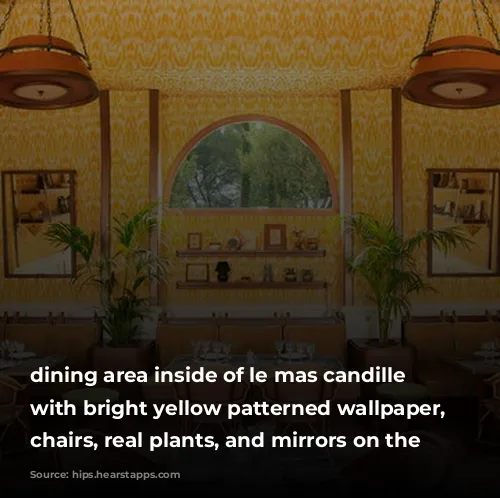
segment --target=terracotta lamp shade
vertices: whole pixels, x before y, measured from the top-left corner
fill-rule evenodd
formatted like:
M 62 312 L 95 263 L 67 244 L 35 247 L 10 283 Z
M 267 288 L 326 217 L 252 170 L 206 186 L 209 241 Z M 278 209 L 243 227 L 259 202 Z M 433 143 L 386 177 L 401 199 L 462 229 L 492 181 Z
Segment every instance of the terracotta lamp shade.
M 70 42 L 56 37 L 50 37 L 51 45 L 48 37 L 43 35 L 31 35 L 17 38 L 11 41 L 0 57 L 0 104 L 6 106 L 29 109 L 56 109 L 80 106 L 91 102 L 99 97 L 98 88 L 91 76 L 83 57 Z
M 490 41 L 476 36 L 460 36 L 439 40 L 430 44 L 425 52 L 417 57 L 417 61 L 412 74 L 403 89 L 403 94 L 407 99 L 421 104 L 435 107 L 461 109 L 469 109 L 487 107 L 500 104 L 500 54 Z

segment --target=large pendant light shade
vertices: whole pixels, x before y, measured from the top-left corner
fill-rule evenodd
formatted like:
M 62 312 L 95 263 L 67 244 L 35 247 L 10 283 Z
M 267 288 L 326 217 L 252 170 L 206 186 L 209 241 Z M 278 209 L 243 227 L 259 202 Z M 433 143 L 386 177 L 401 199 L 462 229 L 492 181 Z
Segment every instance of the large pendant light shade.
M 56 109 L 80 106 L 94 101 L 99 95 L 98 88 L 90 73 L 91 66 L 82 33 L 73 7 L 72 0 L 68 1 L 83 47 L 83 54 L 70 42 L 52 35 L 52 18 L 50 0 L 42 0 L 42 11 L 40 15 L 40 34 L 23 36 L 13 39 L 4 49 L 0 50 L 0 105 L 26 109 Z M 6 15 L 7 20 L 10 16 L 17 1 L 13 0 Z M 42 24 L 47 23 L 47 35 L 42 34 Z
M 470 109 L 487 107 L 500 104 L 500 52 L 492 42 L 483 37 L 474 0 L 471 1 L 479 36 L 455 36 L 431 42 L 440 2 L 436 0 L 423 50 L 412 62 L 416 62 L 411 75 L 403 88 L 403 95 L 408 99 L 420 104 L 436 107 L 458 109 Z M 485 0 L 479 0 L 493 32 L 498 41 L 498 34 Z
M 78 106 L 91 102 L 98 97 L 98 89 L 86 65 L 77 53 L 76 48 L 68 41 L 54 37 L 50 40 L 52 47 L 50 51 L 39 47 L 49 46 L 49 38 L 43 35 L 35 35 L 16 38 L 10 42 L 4 55 L 0 57 L 0 104 L 15 107 L 30 109 L 53 109 Z

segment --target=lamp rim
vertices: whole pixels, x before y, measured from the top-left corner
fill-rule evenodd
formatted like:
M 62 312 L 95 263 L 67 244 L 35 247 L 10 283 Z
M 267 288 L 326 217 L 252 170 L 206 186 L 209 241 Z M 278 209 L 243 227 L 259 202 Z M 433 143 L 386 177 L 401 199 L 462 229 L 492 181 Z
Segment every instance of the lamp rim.
M 464 68 L 461 69 L 434 71 L 430 73 L 421 73 L 410 77 L 402 88 L 402 94 L 406 99 L 418 104 L 432 107 L 448 109 L 461 109 L 465 110 L 492 107 L 500 104 L 500 91 L 497 98 L 492 101 L 486 101 L 482 100 L 470 103 L 471 99 L 461 101 L 457 100 L 453 101 L 443 101 L 438 98 L 434 101 L 430 102 L 417 98 L 409 90 L 409 86 L 422 80 L 427 83 L 426 87 L 429 88 L 429 74 L 436 80 L 436 84 L 431 86 L 433 87 L 439 84 L 457 82 L 463 74 L 462 81 L 480 85 L 488 89 L 487 96 L 493 89 L 491 83 L 487 83 L 483 81 L 474 81 L 474 79 L 467 78 L 467 76 L 479 76 L 496 77 L 500 82 L 500 71 L 477 69 L 470 69 Z M 450 105 L 445 102 L 454 102 Z M 475 98 L 480 100 L 482 96 Z
M 32 77 L 33 80 L 23 84 L 22 82 L 8 89 L 10 95 L 17 89 L 23 86 L 40 84 L 57 85 L 66 89 L 71 96 L 73 87 L 67 83 L 73 80 L 85 83 L 88 90 L 85 96 L 77 100 L 71 100 L 57 99 L 48 103 L 45 101 L 14 101 L 0 97 L 0 104 L 9 107 L 32 110 L 53 110 L 83 106 L 96 100 L 99 96 L 99 88 L 93 78 L 82 74 L 69 71 L 49 70 L 40 71 L 26 70 L 21 70 L 17 71 L 0 72 L 0 85 L 5 80 L 12 78 Z M 62 82 L 66 77 L 66 81 Z

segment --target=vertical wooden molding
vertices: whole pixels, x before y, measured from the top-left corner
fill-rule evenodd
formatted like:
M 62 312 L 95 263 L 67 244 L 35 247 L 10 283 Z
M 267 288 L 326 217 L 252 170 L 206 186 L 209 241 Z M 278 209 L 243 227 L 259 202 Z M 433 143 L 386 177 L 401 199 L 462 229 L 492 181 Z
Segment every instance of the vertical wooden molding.
M 149 90 L 149 120 L 150 126 L 149 130 L 150 146 L 149 179 L 149 202 L 154 203 L 160 201 L 160 177 L 159 173 L 160 163 L 160 133 L 159 129 L 160 99 L 160 94 L 158 90 Z M 161 285 L 157 282 L 150 282 L 150 298 L 153 305 L 159 305 L 159 287 Z M 150 241 L 150 249 L 153 254 L 157 255 L 159 250 L 159 239 L 160 235 L 159 231 L 151 232 Z M 162 207 L 158 205 L 158 215 L 161 219 L 161 214 Z M 158 230 L 162 230 L 160 226 Z
M 342 176 L 341 201 L 341 215 L 348 216 L 353 214 L 353 157 L 352 134 L 351 90 L 341 90 L 341 139 L 342 162 L 341 166 Z M 353 276 L 348 270 L 346 261 L 353 256 L 353 235 L 343 233 L 343 304 L 351 307 L 354 303 L 354 281 Z
M 108 257 L 110 253 L 110 231 L 109 231 L 111 215 L 111 136 L 110 113 L 110 98 L 108 89 L 100 92 L 99 104 L 100 108 L 101 151 L 101 189 L 100 198 L 101 202 L 100 223 L 100 247 L 102 257 Z
M 392 105 L 392 112 L 391 116 L 392 124 L 392 150 L 393 202 L 393 219 L 396 226 L 401 233 L 403 230 L 403 189 L 402 166 L 402 100 L 400 88 L 393 88 L 391 97 Z

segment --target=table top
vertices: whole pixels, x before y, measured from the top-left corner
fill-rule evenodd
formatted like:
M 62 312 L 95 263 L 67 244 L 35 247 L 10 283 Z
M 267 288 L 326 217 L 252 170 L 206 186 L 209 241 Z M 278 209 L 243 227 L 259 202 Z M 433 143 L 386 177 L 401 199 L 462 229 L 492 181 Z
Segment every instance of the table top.
M 58 367 L 66 361 L 66 358 L 62 356 L 48 356 L 44 357 L 31 358 L 26 360 L 21 360 L 13 362 L 8 361 L 8 367 L 0 369 L 0 372 L 11 377 L 29 377 L 34 370 L 47 366 L 54 367 Z
M 483 358 L 479 356 L 471 355 L 470 356 L 456 357 L 448 357 L 446 360 L 450 363 L 458 366 L 461 368 L 466 370 L 473 375 L 478 376 L 490 376 L 500 372 L 500 360 L 496 359 L 491 360 Z
M 423 385 L 407 382 L 401 383 L 397 383 L 388 383 L 382 384 L 377 387 L 377 393 L 382 396 L 398 399 L 418 399 L 423 398 L 427 396 L 427 388 Z
M 93 403 L 105 402 L 108 398 L 111 402 L 117 401 L 119 398 L 119 392 L 115 390 L 107 388 L 88 387 L 86 388 L 76 389 L 68 392 L 63 395 L 64 399 L 75 404 L 80 404 L 86 401 Z
M 192 355 L 182 355 L 174 358 L 166 369 L 171 371 L 184 369 L 187 364 L 191 364 L 195 361 L 204 367 L 213 366 L 225 366 L 229 368 L 236 368 L 242 366 L 248 367 L 253 366 L 260 369 L 281 368 L 286 368 L 287 366 L 298 367 L 301 365 L 313 365 L 335 371 L 344 371 L 345 368 L 340 360 L 335 357 L 315 357 L 311 360 L 297 361 L 289 361 L 285 359 L 278 359 L 272 355 L 255 355 L 252 362 L 249 361 L 247 355 L 233 355 L 222 361 L 209 361 L 195 360 Z

